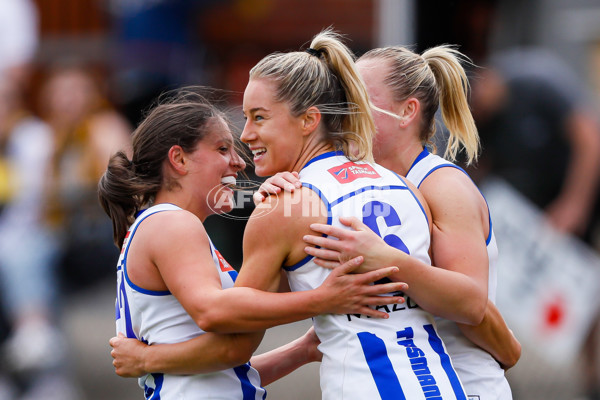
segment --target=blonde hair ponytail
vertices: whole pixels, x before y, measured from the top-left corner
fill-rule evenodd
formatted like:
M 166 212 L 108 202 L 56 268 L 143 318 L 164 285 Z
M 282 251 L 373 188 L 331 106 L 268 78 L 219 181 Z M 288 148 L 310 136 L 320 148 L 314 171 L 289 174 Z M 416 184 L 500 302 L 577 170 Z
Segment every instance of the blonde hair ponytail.
M 386 63 L 389 68 L 388 75 L 384 77 L 384 83 L 389 87 L 396 102 L 401 102 L 411 97 L 418 99 L 421 105 L 423 121 L 420 131 L 420 139 L 424 146 L 432 144 L 431 138 L 436 134 L 435 113 L 441 108 L 443 121 L 450 133 L 449 141 L 444 156 L 451 161 L 455 160 L 461 146 L 465 149 L 468 164 L 477 159 L 479 148 L 479 139 L 476 127 L 468 105 L 467 95 L 469 86 L 467 77 L 461 61 L 470 62 L 467 58 L 451 46 L 441 45 L 427 50 L 421 55 L 404 47 L 394 46 L 373 49 L 361 56 L 359 60 L 379 60 Z
M 345 92 L 346 101 L 350 111 L 346 116 L 342 127 L 345 133 L 353 136 L 357 149 L 353 149 L 354 155 L 349 149 L 344 153 L 352 155 L 357 159 L 365 159 L 373 162 L 372 149 L 372 143 L 376 133 L 376 129 L 366 88 L 357 70 L 354 57 L 350 50 L 340 41 L 340 36 L 329 29 L 318 34 L 312 41 L 310 48 L 323 52 L 331 70 L 336 74 Z
M 476 126 L 469 107 L 468 98 L 469 82 L 464 69 L 461 64 L 461 60 L 470 63 L 467 57 L 449 45 L 443 45 L 426 50 L 422 55 L 423 59 L 427 62 L 434 74 L 440 93 L 440 106 L 443 120 L 450 134 L 444 157 L 454 161 L 462 145 L 466 153 L 468 165 L 478 158 L 479 146 L 479 138 Z

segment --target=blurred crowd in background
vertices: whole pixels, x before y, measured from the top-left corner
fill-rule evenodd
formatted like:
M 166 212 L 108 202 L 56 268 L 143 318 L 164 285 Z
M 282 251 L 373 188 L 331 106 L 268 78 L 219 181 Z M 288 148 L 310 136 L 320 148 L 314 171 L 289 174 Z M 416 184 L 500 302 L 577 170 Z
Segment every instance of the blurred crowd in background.
M 478 183 L 491 174 L 502 177 L 545 212 L 557 230 L 575 235 L 596 251 L 600 248 L 600 204 L 597 197 L 600 169 L 600 0 L 460 0 L 443 2 L 424 0 L 0 0 L 0 399 L 79 399 L 82 395 L 69 371 L 70 347 L 62 332 L 61 313 L 70 297 L 102 282 L 112 282 L 118 250 L 113 243 L 110 223 L 97 202 L 96 186 L 111 153 L 130 146 L 131 133 L 147 107 L 162 91 L 192 84 L 225 89 L 234 120 L 241 121 L 240 102 L 250 68 L 267 53 L 298 49 L 328 25 L 347 36 L 347 44 L 358 55 L 374 46 L 403 45 L 422 50 L 438 44 L 453 43 L 474 62 L 469 68 L 472 88 L 472 108 L 482 140 L 482 160 L 468 171 Z M 212 218 L 207 221 L 213 240 L 233 266 L 240 267 L 243 219 Z M 594 327 L 582 355 L 589 356 L 582 390 L 592 399 L 600 399 Z M 249 207 L 234 211 L 246 216 L 252 211 Z

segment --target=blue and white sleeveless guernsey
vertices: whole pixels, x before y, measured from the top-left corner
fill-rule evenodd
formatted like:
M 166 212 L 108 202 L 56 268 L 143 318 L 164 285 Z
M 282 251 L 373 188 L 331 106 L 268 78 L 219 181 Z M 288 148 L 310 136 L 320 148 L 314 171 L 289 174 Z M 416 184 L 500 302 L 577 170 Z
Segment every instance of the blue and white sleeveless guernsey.
M 321 315 L 313 319 L 315 330 L 321 342 L 319 349 L 323 354 L 320 375 L 322 398 L 326 400 L 372 399 L 397 400 L 466 399 L 463 388 L 436 328 L 433 316 L 407 298 L 407 303 L 377 307 L 389 313 L 389 319 L 370 318 L 363 315 Z M 431 241 L 427 218 L 423 208 L 401 177 L 378 165 L 362 162 L 352 162 L 339 152 L 329 152 L 313 158 L 300 172 L 300 181 L 319 195 L 328 210 L 328 223 L 340 227 L 339 216 L 356 216 L 383 238 L 387 243 L 429 264 L 428 248 Z M 331 271 L 316 265 L 310 256 L 295 265 L 285 268 L 293 291 L 300 291 L 318 287 Z
M 504 371 L 491 355 L 473 343 L 464 336 L 453 321 L 440 318 L 436 318 L 439 332 L 442 337 L 451 356 L 455 367 L 470 399 L 483 400 L 508 400 L 512 399 L 511 389 L 505 377 Z M 459 169 L 466 174 L 466 172 L 456 165 L 436 155 L 429 153 L 426 149 L 417 157 L 406 176 L 415 186 L 420 187 L 423 181 L 433 172 L 440 168 L 450 167 Z M 489 263 L 489 272 L 488 295 L 490 301 L 494 302 L 496 296 L 497 278 L 496 263 L 498 256 L 498 249 L 492 227 L 491 216 L 489 221 L 489 234 L 486 241 Z
M 149 344 L 182 342 L 205 333 L 196 324 L 174 296 L 168 291 L 152 291 L 137 286 L 130 281 L 127 272 L 127 257 L 130 244 L 140 223 L 152 214 L 163 211 L 182 210 L 173 204 L 159 204 L 148 209 L 141 213 L 129 229 L 122 248 L 117 267 L 116 332 L 120 332 L 131 338 L 136 338 Z M 237 367 L 213 373 L 189 375 L 176 375 L 157 373 L 145 375 L 139 379 L 140 386 L 144 389 L 145 399 L 159 400 L 202 399 L 253 400 L 264 399 L 267 393 L 260 385 L 260 379 L 256 370 L 248 363 Z M 211 250 L 215 267 L 219 272 L 223 289 L 232 287 L 237 273 L 223 258 L 211 243 Z

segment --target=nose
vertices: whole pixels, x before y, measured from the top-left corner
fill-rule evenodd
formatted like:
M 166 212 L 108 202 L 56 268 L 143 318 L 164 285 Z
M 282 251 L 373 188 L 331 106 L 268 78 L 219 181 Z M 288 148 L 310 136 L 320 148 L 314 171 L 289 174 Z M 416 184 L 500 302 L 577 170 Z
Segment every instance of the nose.
M 252 131 L 251 129 L 251 125 L 249 119 L 247 119 L 244 125 L 243 131 L 242 132 L 240 136 L 240 140 L 245 143 L 248 143 L 255 139 L 255 135 Z
M 246 164 L 242 157 L 239 154 L 234 148 L 232 151 L 232 155 L 230 164 L 236 171 L 240 171 L 245 169 L 246 168 Z

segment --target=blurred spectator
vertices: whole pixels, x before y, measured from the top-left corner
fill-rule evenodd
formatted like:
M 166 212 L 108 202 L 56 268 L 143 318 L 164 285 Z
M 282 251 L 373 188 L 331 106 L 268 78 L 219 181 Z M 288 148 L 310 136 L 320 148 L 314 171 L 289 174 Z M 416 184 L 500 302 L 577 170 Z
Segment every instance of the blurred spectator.
M 5 0 L 0 3 L 0 281 L 2 309 L 2 367 L 0 381 L 0 399 L 32 399 L 37 398 L 75 400 L 76 392 L 68 374 L 66 344 L 59 322 L 57 287 L 55 271 L 58 243 L 45 224 L 44 215 L 47 171 L 53 148 L 53 140 L 50 128 L 38 118 L 34 117 L 25 105 L 24 97 L 29 81 L 32 63 L 39 41 L 37 7 L 30 0 Z
M 64 62 L 56 65 L 50 69 L 47 78 L 42 82 L 39 99 L 40 114 L 54 132 L 55 148 L 50 167 L 51 174 L 50 197 L 48 203 L 48 217 L 51 224 L 64 240 L 60 265 L 62 278 L 68 289 L 79 289 L 104 277 L 112 277 L 113 271 L 112 267 L 118 256 L 118 252 L 111 239 L 112 229 L 97 200 L 97 184 L 108 163 L 109 157 L 119 149 L 129 149 L 131 128 L 126 119 L 113 108 L 102 93 L 101 87 L 88 66 L 74 62 Z
M 36 7 L 32 0 L 2 0 L 0 3 L 0 73 L 12 79 L 16 79 L 20 82 L 26 81 L 29 70 L 31 61 L 36 53 L 39 40 L 38 23 L 38 12 Z
M 218 2 L 214 0 L 154 0 L 150 1 L 128 0 L 109 0 L 113 24 L 113 38 L 115 42 L 116 53 L 114 58 L 116 101 L 132 124 L 136 125 L 140 119 L 140 111 L 147 108 L 157 95 L 164 90 L 190 84 L 206 84 L 204 65 L 206 49 L 200 37 L 200 30 L 198 26 L 198 20 L 205 6 Z
M 2 299 L 8 323 L 8 336 L 3 346 L 3 364 L 16 385 L 6 390 L 22 391 L 26 393 L 24 398 L 35 398 L 43 393 L 46 399 L 71 399 L 72 390 L 68 384 L 65 367 L 66 361 L 66 344 L 59 326 L 57 304 L 57 283 L 54 270 L 59 247 L 56 239 L 45 224 L 43 215 L 46 202 L 46 184 L 53 147 L 52 133 L 49 126 L 34 116 L 23 106 L 19 82 L 9 77 L 0 75 L 0 280 Z
M 488 66 L 478 72 L 472 83 L 472 107 L 480 133 L 483 149 L 478 174 L 492 173 L 505 179 L 545 212 L 550 221 L 557 229 L 589 239 L 589 233 L 595 222 L 593 218 L 600 173 L 600 132 L 597 119 L 588 96 L 573 72 L 554 55 L 542 49 L 516 49 L 493 56 Z
M 598 250 L 600 243 L 593 233 L 599 228 L 597 191 L 600 173 L 600 135 L 599 122 L 588 94 L 575 74 L 555 55 L 542 49 L 525 48 L 506 51 L 490 58 L 489 65 L 478 71 L 472 82 L 472 108 L 480 134 L 483 150 L 478 169 L 471 172 L 479 180 L 490 174 L 503 178 L 544 211 L 550 223 L 560 231 L 578 236 Z M 596 338 L 598 334 L 596 325 L 589 334 L 583 352 L 585 369 L 582 373 L 590 399 L 600 399 L 600 389 Z

